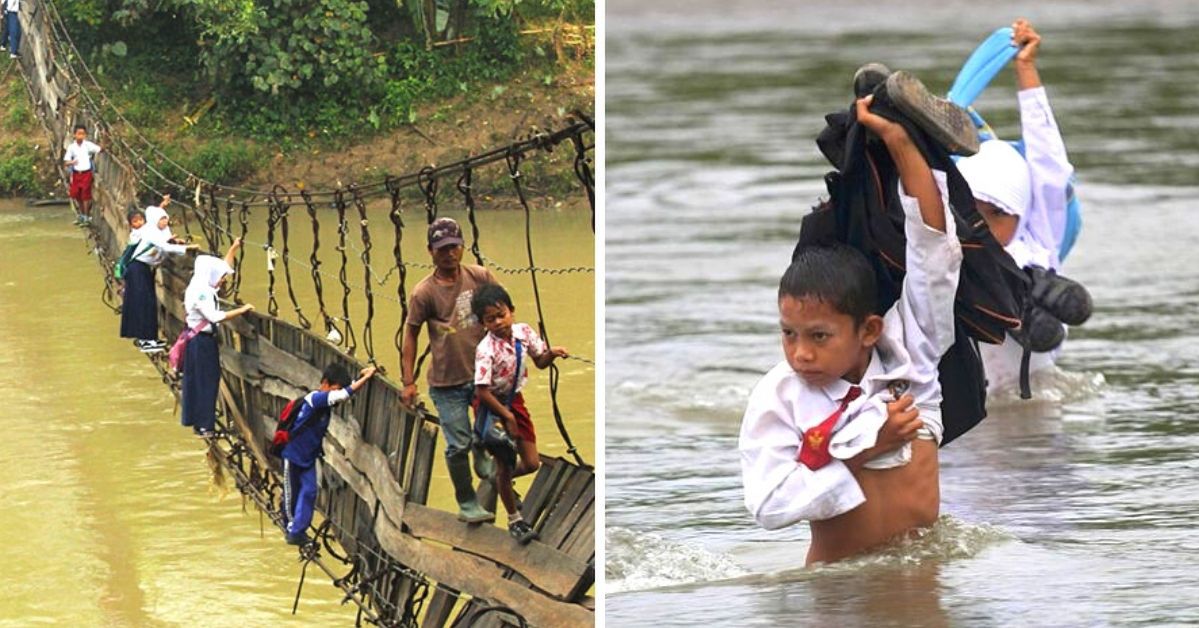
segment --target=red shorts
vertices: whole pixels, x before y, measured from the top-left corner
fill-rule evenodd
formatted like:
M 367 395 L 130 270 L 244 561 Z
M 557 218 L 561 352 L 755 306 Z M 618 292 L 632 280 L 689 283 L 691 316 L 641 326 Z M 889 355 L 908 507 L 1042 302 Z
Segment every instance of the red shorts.
M 523 393 L 517 393 L 514 397 L 511 409 L 516 420 L 514 425 L 508 425 L 508 431 L 511 436 L 519 440 L 535 444 L 536 440 L 535 430 L 528 411 L 524 403 L 523 397 Z M 471 403 L 477 417 L 481 403 L 477 396 Z
M 69 196 L 78 201 L 92 201 L 92 184 L 93 174 L 91 170 L 80 172 L 76 171 L 72 172 L 69 190 Z
M 516 426 L 509 426 L 509 433 L 515 438 L 530 443 L 536 444 L 536 436 L 534 426 L 524 402 L 522 393 L 517 393 L 513 399 L 512 408 L 515 419 Z

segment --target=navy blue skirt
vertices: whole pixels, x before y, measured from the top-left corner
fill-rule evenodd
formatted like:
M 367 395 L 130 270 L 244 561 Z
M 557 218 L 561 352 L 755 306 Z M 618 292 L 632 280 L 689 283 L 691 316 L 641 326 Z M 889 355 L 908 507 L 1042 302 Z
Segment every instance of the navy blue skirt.
M 182 424 L 200 430 L 213 430 L 215 425 L 215 411 L 220 379 L 219 348 L 215 335 L 207 333 L 199 333 L 187 343 L 184 358 L 182 382 Z
M 159 331 L 157 315 L 158 303 L 155 290 L 154 271 L 149 265 L 139 261 L 134 261 L 129 264 L 126 270 L 124 299 L 121 314 L 121 337 L 148 340 L 157 340 Z

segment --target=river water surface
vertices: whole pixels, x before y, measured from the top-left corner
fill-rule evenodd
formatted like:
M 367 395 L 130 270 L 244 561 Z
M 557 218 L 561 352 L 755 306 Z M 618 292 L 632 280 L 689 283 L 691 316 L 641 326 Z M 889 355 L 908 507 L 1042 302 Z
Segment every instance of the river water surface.
M 0 409 L 0 462 L 0 528 L 6 532 L 4 576 L 0 576 L 0 626 L 336 626 L 353 624 L 356 608 L 337 604 L 342 596 L 315 567 L 309 570 L 298 616 L 289 615 L 300 570 L 297 554 L 268 523 L 264 539 L 260 537 L 260 518 L 251 504 L 245 514 L 236 490 L 222 498 L 212 486 L 202 447 L 178 422 L 173 398 L 148 361 L 118 335 L 119 321 L 101 302 L 102 273 L 64 207 L 33 208 L 16 201 L 0 201 L 0 387 L 6 394 Z M 551 339 L 585 358 L 594 356 L 594 275 L 584 272 L 543 278 L 540 285 Z M 537 210 L 532 227 L 539 267 L 593 266 L 593 242 L 586 208 Z M 399 319 L 395 275 L 385 278 L 391 256 L 391 224 L 372 208 L 376 264 L 385 286 L 376 286 L 375 349 L 381 363 L 399 373 L 392 335 Z M 594 455 L 594 369 L 586 363 L 563 362 L 560 401 L 572 437 L 589 463 Z M 480 218 L 486 253 L 505 266 L 525 267 L 523 214 L 513 211 L 482 212 Z M 560 456 L 566 451 L 550 413 L 545 372 L 531 373 L 528 394 L 542 452 Z M 242 296 L 262 309 L 266 307 L 265 259 L 260 249 L 249 250 Z M 528 275 L 500 275 L 517 304 L 518 320 L 537 323 Z M 339 261 L 332 245 L 323 250 L 327 303 L 341 313 L 341 287 L 336 278 Z M 352 317 L 360 326 L 364 310 L 358 252 L 349 249 Z M 453 496 L 440 455 L 434 463 L 433 505 L 450 509 Z M 312 283 L 306 268 L 293 267 L 298 296 L 307 316 L 316 321 Z M 404 249 L 408 261 L 428 262 L 421 228 Z M 291 245 L 307 260 L 311 228 L 302 222 Z M 295 320 L 280 273 L 277 293 L 282 316 Z M 337 238 L 329 213 L 323 213 L 326 244 Z M 408 291 L 429 271 L 415 268 L 407 283 Z M 261 227 L 254 227 L 248 239 L 262 242 Z M 446 214 L 463 220 L 461 211 L 448 210 Z M 410 219 L 423 225 L 423 213 Z
M 1199 284 L 1196 273 L 1199 221 L 1194 215 L 1199 187 L 1199 12 L 1192 3 L 1040 2 L 982 8 L 966 2 L 637 2 L 612 0 L 607 16 L 606 472 L 608 625 L 821 625 L 854 626 L 1162 625 L 1199 623 L 1199 468 L 1194 411 L 1199 397 Z M 1098 309 L 1088 325 L 1072 331 L 1057 372 L 1034 383 L 1038 401 L 1021 403 L 1008 393 L 993 399 L 988 420 L 942 452 L 942 520 L 922 537 L 872 556 L 812 570 L 802 569 L 809 536 L 805 525 L 771 533 L 758 528 L 743 508 L 736 439 L 747 395 L 758 378 L 780 359 L 775 292 L 804 214 L 822 193 L 826 165 L 813 143 L 824 114 L 849 104 L 849 81 L 855 67 L 872 60 L 914 72 L 943 93 L 974 44 L 1020 15 L 1029 17 L 1044 36 L 1040 67 L 1077 173 L 1086 226 L 1063 271 L 1089 286 Z M 1014 79 L 1006 70 L 976 105 L 1005 138 L 1018 135 Z

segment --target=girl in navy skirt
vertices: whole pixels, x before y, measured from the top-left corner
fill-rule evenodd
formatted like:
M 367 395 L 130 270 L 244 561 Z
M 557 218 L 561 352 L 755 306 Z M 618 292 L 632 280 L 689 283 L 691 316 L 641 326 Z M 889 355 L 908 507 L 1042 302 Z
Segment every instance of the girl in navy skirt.
M 182 384 L 182 424 L 193 428 L 197 435 L 207 436 L 212 434 L 215 424 L 215 412 L 220 376 L 219 351 L 215 329 L 221 321 L 229 320 L 253 310 L 253 306 L 248 304 L 226 312 L 220 310 L 217 292 L 225 277 L 233 273 L 232 261 L 242 242 L 238 238 L 223 259 L 208 255 L 201 255 L 196 258 L 194 274 L 185 293 L 186 326 L 197 333 L 187 342 L 184 354 Z
M 144 224 L 130 234 L 130 244 L 136 246 L 125 270 L 124 281 L 124 299 L 121 314 L 121 337 L 134 339 L 134 343 L 141 351 L 149 353 L 162 351 L 166 346 L 158 337 L 158 302 L 155 288 L 154 271 L 165 260 L 167 255 L 181 255 L 192 249 L 198 249 L 199 245 L 184 245 L 175 239 L 169 230 L 169 218 L 164 208 L 170 201 L 170 196 L 164 196 L 161 206 L 149 206 L 144 213 Z

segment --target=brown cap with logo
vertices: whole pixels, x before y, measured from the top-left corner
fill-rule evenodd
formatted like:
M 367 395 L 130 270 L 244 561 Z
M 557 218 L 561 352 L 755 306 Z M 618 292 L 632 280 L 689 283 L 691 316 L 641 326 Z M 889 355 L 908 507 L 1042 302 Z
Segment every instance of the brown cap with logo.
M 463 245 L 464 242 L 461 229 L 458 223 L 450 217 L 437 218 L 429 227 L 428 232 L 428 245 L 430 249 L 436 250 L 449 245 Z

